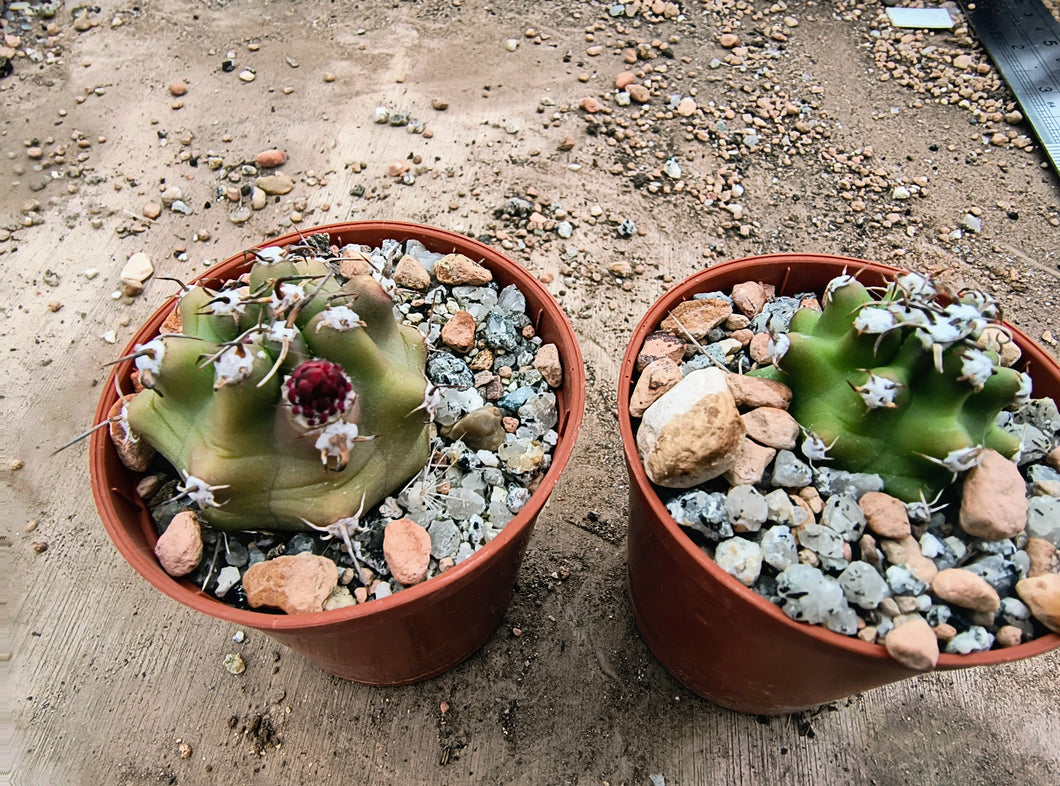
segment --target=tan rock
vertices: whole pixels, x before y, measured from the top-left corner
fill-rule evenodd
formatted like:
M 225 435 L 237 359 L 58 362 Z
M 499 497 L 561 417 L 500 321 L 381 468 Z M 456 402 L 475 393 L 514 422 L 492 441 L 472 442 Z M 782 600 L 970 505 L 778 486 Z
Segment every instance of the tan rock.
M 793 503 L 804 515 L 804 519 L 791 528 L 794 533 L 808 525 L 816 523 L 816 515 L 808 502 L 803 498 L 796 494 L 789 494 L 789 497 Z M 796 522 L 798 517 L 798 513 L 796 513 Z
M 969 535 L 989 540 L 999 540 L 1015 536 L 1025 529 L 1028 517 L 1028 505 L 1025 494 L 1025 484 L 1016 464 L 993 450 L 984 450 L 979 465 L 966 472 L 958 523 Z
M 649 478 L 659 485 L 676 488 L 686 488 L 719 476 L 734 465 L 737 451 L 744 433 L 744 426 L 725 382 L 725 372 L 713 368 L 693 371 L 646 410 L 637 435 L 638 449 Z
M 346 250 L 339 259 L 339 271 L 342 276 L 346 278 L 353 278 L 357 276 L 371 276 L 375 271 L 369 256 L 360 251 L 352 250 Z
M 1020 628 L 1010 625 L 1006 625 L 999 628 L 995 636 L 995 640 L 998 645 L 1005 648 L 1016 646 L 1022 643 L 1022 638 L 1023 634 Z
M 259 168 L 273 168 L 278 167 L 286 163 L 287 159 L 287 154 L 283 151 L 275 148 L 259 152 L 256 157 L 256 163 Z
M 324 604 L 338 583 L 338 573 L 333 561 L 325 557 L 305 552 L 291 556 L 286 555 L 252 565 L 244 574 L 242 583 L 249 605 L 253 608 L 267 607 L 279 609 L 289 614 L 301 614 L 322 611 Z
M 463 441 L 472 450 L 482 450 L 495 451 L 504 443 L 506 431 L 503 424 L 503 416 L 501 410 L 495 406 L 483 406 L 465 415 L 450 427 L 441 429 L 444 435 L 454 440 L 458 439 Z
M 820 515 L 824 508 L 824 502 L 818 490 L 812 486 L 808 486 L 798 490 L 798 496 L 806 502 L 812 512 L 816 515 Z
M 1020 360 L 1022 353 L 1019 347 L 1006 329 L 999 325 L 989 325 L 984 328 L 976 342 L 979 347 L 996 352 L 1000 355 L 1001 365 L 1007 367 L 1012 367 Z
M 723 473 L 723 477 L 733 486 L 742 485 L 756 485 L 761 482 L 767 468 L 776 454 L 776 450 L 770 447 L 763 446 L 745 436 L 739 445 L 733 467 Z
M 119 275 L 122 280 L 128 280 L 142 283 L 152 276 L 154 272 L 153 264 L 149 256 L 143 252 L 136 252 L 129 256 Z
M 911 536 L 911 526 L 905 504 L 900 500 L 882 492 L 868 492 L 862 496 L 858 503 L 866 517 L 868 530 L 879 537 L 901 540 Z
M 767 300 L 767 294 L 761 283 L 748 281 L 734 285 L 731 293 L 734 305 L 741 313 L 749 317 L 753 317 L 760 313 Z
M 751 358 L 754 362 L 761 364 L 765 364 L 769 362 L 771 336 L 766 332 L 755 333 L 748 346 L 748 351 Z
M 676 110 L 678 115 L 684 117 L 688 117 L 695 113 L 697 106 L 696 102 L 693 98 L 685 96 L 680 101 Z
M 615 85 L 618 90 L 623 90 L 636 81 L 636 75 L 632 72 L 628 71 L 624 71 L 617 74 L 615 78 Z
M 203 552 L 203 544 L 200 525 L 196 516 L 192 511 L 182 511 L 175 516 L 156 543 L 154 552 L 164 570 L 171 576 L 178 577 L 186 575 L 194 570 L 201 560 Z
M 1045 464 L 1055 470 L 1060 471 L 1060 447 L 1055 448 L 1047 454 L 1044 460 Z
M 474 346 L 476 325 L 474 317 L 469 312 L 461 310 L 453 314 L 449 320 L 442 328 L 440 334 L 441 341 L 450 348 L 460 353 L 466 353 Z
M 651 363 L 661 358 L 669 358 L 679 364 L 683 359 L 685 351 L 688 345 L 686 341 L 666 332 L 655 332 L 646 337 L 637 358 L 636 369 L 641 372 Z
M 931 582 L 931 591 L 942 600 L 960 607 L 985 612 L 996 612 L 1000 607 L 1000 599 L 996 590 L 979 575 L 960 568 L 940 570 Z
M 168 88 L 169 91 L 172 96 L 177 97 L 184 96 L 188 91 L 188 85 L 182 80 L 175 80 L 169 83 Z
M 292 178 L 281 172 L 275 174 L 258 177 L 254 182 L 254 186 L 260 189 L 267 195 L 283 195 L 289 193 L 294 187 L 294 182 Z
M 435 277 L 442 283 L 453 285 L 483 286 L 493 280 L 492 273 L 486 268 L 462 254 L 455 253 L 446 255 L 437 261 L 434 266 Z
M 896 625 L 886 636 L 883 643 L 889 655 L 904 666 L 919 671 L 927 671 L 935 668 L 939 659 L 938 637 L 925 620 L 917 616 L 908 619 Z
M 740 40 L 737 35 L 730 33 L 725 33 L 720 36 L 719 42 L 721 46 L 728 49 L 732 49 L 740 44 Z
M 398 286 L 423 292 L 429 288 L 431 280 L 429 272 L 411 255 L 405 254 L 398 262 L 393 272 L 392 278 Z
M 686 300 L 676 306 L 661 323 L 660 330 L 670 333 L 686 341 L 690 336 L 697 340 L 705 338 L 713 329 L 726 321 L 732 314 L 732 307 L 727 301 L 719 299 Z
M 728 374 L 726 380 L 738 407 L 745 408 L 767 406 L 787 410 L 790 403 L 792 394 L 790 389 L 782 383 L 767 379 L 738 374 Z
M 491 350 L 487 348 L 481 348 L 474 356 L 468 364 L 470 369 L 477 372 L 491 370 L 494 362 L 494 356 Z
M 1033 616 L 1052 632 L 1060 633 L 1060 574 L 1054 573 L 1021 580 L 1017 583 L 1016 588 L 1017 595 L 1029 608 Z
M 797 438 L 800 432 L 800 427 L 796 420 L 785 410 L 773 407 L 758 407 L 742 415 L 748 436 L 758 442 L 771 448 L 793 450 L 796 446 Z
M 636 103 L 645 104 L 650 101 L 650 91 L 646 86 L 639 84 L 632 84 L 626 87 L 631 99 Z
M 931 584 L 939 570 L 932 560 L 924 556 L 917 540 L 910 536 L 899 539 L 880 538 L 878 545 L 892 565 L 903 565 L 907 567 L 923 582 Z
M 431 543 L 430 536 L 425 528 L 408 518 L 402 518 L 389 522 L 386 526 L 384 532 L 383 550 L 385 559 L 393 577 L 404 586 L 411 586 L 422 582 L 426 577 L 430 559 Z
M 664 357 L 656 360 L 646 366 L 640 376 L 636 384 L 630 400 L 630 417 L 642 417 L 645 410 L 661 396 L 681 381 L 682 375 L 679 364 L 669 357 Z
M 533 366 L 542 376 L 548 385 L 553 388 L 561 388 L 563 381 L 563 369 L 558 347 L 553 343 L 548 343 L 540 346 L 533 362 Z
M 156 450 L 145 440 L 136 436 L 129 428 L 128 422 L 123 416 L 123 409 L 135 396 L 127 395 L 122 399 L 115 401 L 108 413 L 109 423 L 108 427 L 109 435 L 117 453 L 124 466 L 135 472 L 144 472 L 149 468 L 156 454 Z
M 1028 573 L 1029 578 L 1040 576 L 1052 573 L 1060 573 L 1060 551 L 1050 542 L 1041 538 L 1029 538 L 1024 548 L 1030 559 L 1030 567 Z
M 954 626 L 947 623 L 941 623 L 933 628 L 933 630 L 937 638 L 941 641 L 947 642 L 955 637 L 958 632 Z
M 600 111 L 601 107 L 599 100 L 591 96 L 586 96 L 581 100 L 580 107 L 586 112 L 590 114 L 594 114 Z

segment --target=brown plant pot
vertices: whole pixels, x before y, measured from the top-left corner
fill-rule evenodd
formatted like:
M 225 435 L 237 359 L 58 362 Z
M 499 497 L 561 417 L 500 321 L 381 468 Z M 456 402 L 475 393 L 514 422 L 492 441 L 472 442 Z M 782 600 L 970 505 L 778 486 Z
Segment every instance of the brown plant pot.
M 871 644 L 788 618 L 781 610 L 722 570 L 691 541 L 669 514 L 649 481 L 638 454 L 629 409 L 637 353 L 644 341 L 676 305 L 698 293 L 729 290 L 734 285 L 748 280 L 774 284 L 778 294 L 823 290 L 829 280 L 847 270 L 869 285 L 879 285 L 899 269 L 858 259 L 808 254 L 773 254 L 735 260 L 704 270 L 686 279 L 653 304 L 637 326 L 623 359 L 618 392 L 619 423 L 630 482 L 630 509 L 628 529 L 628 584 L 634 615 L 642 635 L 662 665 L 691 690 L 717 704 L 747 714 L 782 714 L 801 710 L 919 674 L 890 658 L 882 645 Z M 950 670 L 1016 661 L 1060 647 L 1060 635 L 1049 634 L 1017 646 L 966 655 L 942 654 L 937 669 Z M 1027 336 L 1009 325 L 1022 353 L 1021 368 L 1033 377 L 1033 396 L 1060 399 L 1060 366 Z
M 234 609 L 185 580 L 174 579 L 163 571 L 152 552 L 157 538 L 148 511 L 136 493 L 137 475 L 123 467 L 104 429 L 94 432 L 90 446 L 90 470 L 93 494 L 103 524 L 120 553 L 150 584 L 187 607 L 238 626 L 255 628 L 299 652 L 327 672 L 346 679 L 373 685 L 407 684 L 438 675 L 465 660 L 485 643 L 498 625 L 513 593 L 516 576 L 536 519 L 570 457 L 584 411 L 585 377 L 581 352 L 569 321 L 548 292 L 529 272 L 487 245 L 451 231 L 404 222 L 369 221 L 335 224 L 306 230 L 302 233 L 327 232 L 335 242 L 377 245 L 385 239 L 417 239 L 433 252 L 460 252 L 488 267 L 501 287 L 515 283 L 526 298 L 528 315 L 542 341 L 556 343 L 563 366 L 563 383 L 557 395 L 559 440 L 549 469 L 521 511 L 493 540 L 463 562 L 432 579 L 388 597 L 337 610 L 291 616 Z M 104 420 L 116 398 L 115 376 L 128 391 L 131 362 L 116 365 L 100 399 L 94 422 Z M 239 275 L 251 266 L 242 253 L 210 269 L 199 279 L 216 283 Z M 155 336 L 176 300 L 169 300 L 144 324 L 126 350 Z M 257 246 L 286 246 L 298 241 L 301 235 L 293 233 Z

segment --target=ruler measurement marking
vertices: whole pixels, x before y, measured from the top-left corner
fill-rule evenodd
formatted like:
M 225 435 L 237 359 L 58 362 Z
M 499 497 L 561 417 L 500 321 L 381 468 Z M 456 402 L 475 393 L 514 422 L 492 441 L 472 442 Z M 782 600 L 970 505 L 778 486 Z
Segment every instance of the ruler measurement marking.
M 1037 0 L 978 0 L 974 5 L 966 0 L 961 0 L 962 12 L 973 27 L 1024 111 L 1025 117 L 1038 136 L 1039 142 L 1056 170 L 1060 174 L 1060 25 Z

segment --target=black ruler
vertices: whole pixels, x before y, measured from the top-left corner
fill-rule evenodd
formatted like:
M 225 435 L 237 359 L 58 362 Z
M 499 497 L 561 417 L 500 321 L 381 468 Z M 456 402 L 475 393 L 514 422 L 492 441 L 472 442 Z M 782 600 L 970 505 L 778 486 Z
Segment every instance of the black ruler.
M 1034 130 L 1041 145 L 1056 171 L 1060 174 L 1060 24 L 1038 0 L 959 0 L 964 13 L 1020 104 L 1024 117 Z

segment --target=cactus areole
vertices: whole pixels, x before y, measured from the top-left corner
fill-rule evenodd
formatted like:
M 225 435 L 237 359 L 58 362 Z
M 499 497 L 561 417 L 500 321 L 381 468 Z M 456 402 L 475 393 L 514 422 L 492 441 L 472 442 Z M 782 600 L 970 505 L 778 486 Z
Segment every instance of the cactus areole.
M 1000 365 L 997 353 L 979 348 L 976 339 L 997 315 L 996 305 L 980 292 L 952 293 L 946 306 L 936 300 L 937 289 L 929 279 L 912 272 L 897 277 L 877 297 L 851 275 L 834 278 L 824 292 L 823 311 L 802 308 L 792 319 L 789 332 L 773 336 L 773 366 L 749 373 L 782 381 L 793 390 L 790 412 L 807 432 L 806 439 L 827 448 L 816 458 L 842 470 L 879 474 L 888 492 L 908 502 L 931 501 L 960 473 L 975 465 L 984 447 L 1014 458 L 1021 447 L 1018 439 L 995 424 L 1001 409 L 1026 401 L 1031 389 L 1029 376 Z
M 153 445 L 181 473 L 180 491 L 200 507 L 207 522 L 222 530 L 301 529 L 326 527 L 384 499 L 426 464 L 429 447 L 425 340 L 420 332 L 395 320 L 392 300 L 375 276 L 357 274 L 341 284 L 319 250 L 308 242 L 284 249 L 268 248 L 254 253 L 257 258 L 249 273 L 214 290 L 202 285 L 186 290 L 178 303 L 179 327 L 135 348 L 135 363 L 144 389 L 126 407 L 129 432 Z

